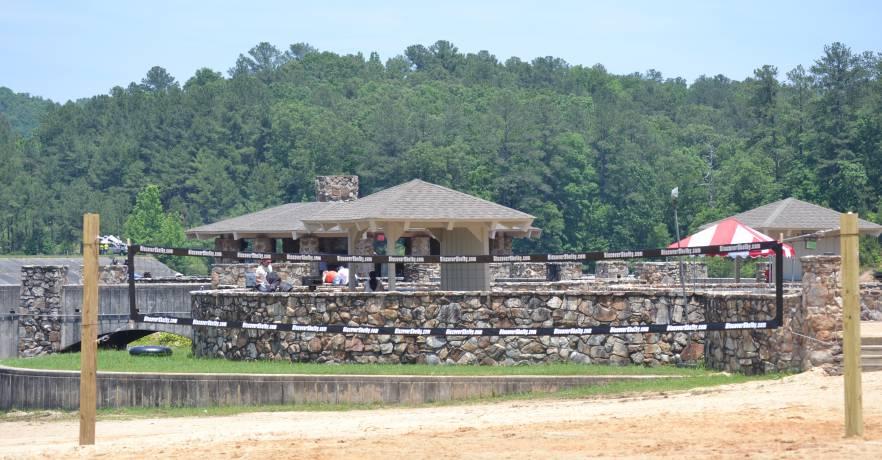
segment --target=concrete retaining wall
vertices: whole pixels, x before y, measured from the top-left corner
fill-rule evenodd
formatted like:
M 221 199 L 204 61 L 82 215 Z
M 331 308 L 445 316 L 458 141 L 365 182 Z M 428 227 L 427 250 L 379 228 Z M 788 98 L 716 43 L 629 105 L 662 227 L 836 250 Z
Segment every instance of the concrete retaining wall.
M 628 376 L 569 376 L 559 377 L 529 376 L 463 377 L 436 376 L 268 375 L 213 374 L 150 374 L 98 372 L 98 408 L 134 407 L 201 407 L 235 405 L 294 405 L 308 403 L 360 403 L 415 404 L 476 398 L 528 392 L 550 392 L 575 387 L 607 384 L 612 382 L 648 378 Z M 79 373 L 72 371 L 55 371 L 16 369 L 0 366 L 0 410 L 21 409 L 55 409 L 76 410 L 79 405 Z

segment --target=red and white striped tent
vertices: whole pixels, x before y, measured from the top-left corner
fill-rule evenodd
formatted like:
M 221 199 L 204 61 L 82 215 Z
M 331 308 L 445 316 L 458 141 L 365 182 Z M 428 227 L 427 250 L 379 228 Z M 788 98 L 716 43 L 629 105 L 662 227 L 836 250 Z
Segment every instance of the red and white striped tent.
M 774 241 L 774 239 L 744 224 L 733 218 L 728 218 L 683 239 L 668 246 L 668 248 L 679 248 L 724 245 L 753 243 L 767 241 Z M 731 257 L 768 257 L 774 255 L 774 251 L 770 249 L 739 252 L 731 252 L 727 254 Z M 794 253 L 793 247 L 788 244 L 783 244 L 784 257 L 792 257 Z

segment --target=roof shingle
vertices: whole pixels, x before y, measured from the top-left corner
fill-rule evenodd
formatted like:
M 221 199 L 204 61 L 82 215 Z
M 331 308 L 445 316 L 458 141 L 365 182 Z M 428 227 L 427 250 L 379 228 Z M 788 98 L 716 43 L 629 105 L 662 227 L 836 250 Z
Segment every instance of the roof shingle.
M 302 219 L 309 223 L 323 223 L 368 220 L 386 221 L 395 220 L 428 221 L 466 221 L 470 220 L 531 221 L 535 218 L 526 213 L 438 185 L 415 179 L 408 182 L 381 191 L 355 201 L 339 203 L 325 208 L 311 217 Z
M 815 231 L 839 228 L 841 213 L 831 209 L 790 197 L 749 210 L 732 216 L 739 221 L 758 230 L 765 231 L 769 229 L 805 231 Z M 858 219 L 859 230 L 863 233 L 878 234 L 882 231 L 882 226 L 862 219 Z M 702 229 L 712 225 L 716 222 L 701 226 Z

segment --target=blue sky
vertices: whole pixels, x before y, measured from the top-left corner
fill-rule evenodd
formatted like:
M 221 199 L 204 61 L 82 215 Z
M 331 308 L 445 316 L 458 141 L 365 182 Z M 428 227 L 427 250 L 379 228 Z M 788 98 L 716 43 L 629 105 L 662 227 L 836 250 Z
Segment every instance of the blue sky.
M 286 50 L 290 43 L 307 42 L 317 48 L 341 54 L 377 51 L 383 60 L 402 52 L 410 44 L 430 44 L 440 39 L 452 41 L 462 52 L 489 51 L 502 61 L 513 55 L 525 60 L 552 54 L 572 64 L 592 65 L 600 63 L 613 73 L 622 74 L 657 68 L 666 77 L 681 76 L 692 82 L 697 76 L 722 74 L 740 81 L 764 64 L 777 65 L 780 76 L 799 64 L 809 66 L 822 54 L 824 45 L 840 40 L 855 51 L 882 51 L 882 2 L 862 1 L 623 1 L 617 2 L 513 1 L 248 1 L 50 1 L 0 0 L 0 86 L 61 101 L 106 93 L 114 86 L 140 80 L 151 66 L 162 65 L 182 83 L 204 66 L 226 73 L 239 55 L 264 40 Z

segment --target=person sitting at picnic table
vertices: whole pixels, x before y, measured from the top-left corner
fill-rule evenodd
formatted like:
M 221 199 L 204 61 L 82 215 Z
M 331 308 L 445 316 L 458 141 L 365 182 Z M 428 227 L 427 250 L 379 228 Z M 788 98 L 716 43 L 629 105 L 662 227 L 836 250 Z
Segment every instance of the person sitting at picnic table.
M 269 289 L 269 285 L 267 281 L 267 274 L 272 272 L 271 259 L 267 258 L 261 260 L 257 267 L 255 271 L 255 284 L 258 290 L 265 292 Z
M 381 281 L 377 277 L 377 273 L 374 271 L 369 271 L 369 279 L 365 283 L 364 292 L 379 292 L 384 291 L 384 287 Z

